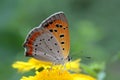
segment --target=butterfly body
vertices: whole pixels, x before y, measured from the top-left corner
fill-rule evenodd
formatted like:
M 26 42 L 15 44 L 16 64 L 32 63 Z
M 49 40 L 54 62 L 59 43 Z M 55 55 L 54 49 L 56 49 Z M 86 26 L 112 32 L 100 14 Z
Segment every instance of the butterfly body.
M 30 56 L 43 61 L 51 62 L 57 64 L 64 64 L 66 61 L 68 57 L 69 53 L 70 46 L 68 25 L 66 18 L 63 12 L 59 12 L 57 13 L 56 13 L 52 15 L 45 20 L 37 27 L 32 29 L 29 33 L 24 43 L 25 50 L 25 54 L 26 56 Z

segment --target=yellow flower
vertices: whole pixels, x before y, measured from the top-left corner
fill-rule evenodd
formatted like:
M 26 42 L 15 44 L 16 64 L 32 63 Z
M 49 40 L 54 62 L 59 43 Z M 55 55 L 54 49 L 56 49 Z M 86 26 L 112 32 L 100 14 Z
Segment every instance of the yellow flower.
M 52 67 L 54 70 L 55 68 L 59 69 L 60 68 L 61 69 L 61 68 L 67 68 L 67 69 L 75 72 L 80 72 L 79 63 L 80 62 L 80 59 L 77 59 L 77 60 L 66 63 L 65 66 L 62 65 L 55 65 L 53 66 L 53 64 L 49 62 L 44 62 L 44 61 L 36 60 L 36 59 L 32 58 L 28 62 L 23 62 L 23 61 L 17 61 L 12 65 L 13 68 L 17 68 L 19 72 L 25 72 L 35 68 L 34 69 L 36 70 L 40 68 L 43 67 L 44 69 L 47 69 Z M 53 66 L 53 67 L 52 66 Z
M 36 74 L 33 76 L 26 77 L 24 76 L 20 79 L 22 80 L 97 80 L 92 77 L 84 74 L 78 74 L 79 71 L 80 73 L 80 64 L 79 66 L 80 59 L 78 59 L 74 61 L 68 62 L 64 65 L 53 65 L 53 64 L 49 62 L 45 62 L 37 60 L 33 58 L 32 57 L 29 61 L 28 59 L 28 62 L 19 61 L 15 62 L 12 66 L 13 68 L 17 68 L 19 70 L 17 71 L 23 72 L 30 71 L 28 70 L 34 69 L 36 70 Z M 38 69 L 42 68 L 41 67 L 45 68 L 39 72 Z M 68 70 L 74 72 L 72 73 L 68 72 Z
M 82 74 L 74 74 L 72 75 L 74 79 L 72 80 L 96 80 L 96 79 L 88 75 Z
M 70 74 L 68 71 L 64 70 L 57 69 L 47 70 L 46 69 L 40 72 L 37 71 L 35 76 L 23 77 L 22 76 L 21 80 L 95 80 L 95 79 L 89 76 L 82 74 Z
M 29 60 L 27 61 L 29 62 L 17 61 L 12 65 L 13 68 L 17 68 L 19 70 L 17 71 L 24 72 L 25 72 L 35 68 L 35 69 L 39 69 L 40 67 L 44 67 L 45 68 L 50 66 L 51 64 L 52 63 L 40 61 L 33 58 L 32 58 Z

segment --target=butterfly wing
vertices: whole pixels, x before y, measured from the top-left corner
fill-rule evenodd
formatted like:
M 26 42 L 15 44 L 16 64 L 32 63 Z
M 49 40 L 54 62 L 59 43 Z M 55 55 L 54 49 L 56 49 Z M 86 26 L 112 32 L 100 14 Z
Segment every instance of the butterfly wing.
M 40 26 L 35 28 L 30 32 L 25 41 L 24 46 L 26 50 L 26 51 L 25 55 L 28 56 L 32 56 L 36 58 L 44 61 L 48 61 L 53 62 L 58 61 L 55 63 L 62 63 L 60 62 L 64 57 L 64 59 L 67 58 L 69 51 L 69 38 L 68 25 L 65 17 L 63 12 L 58 12 L 60 13 L 56 13 L 51 16 L 41 23 Z
M 66 18 L 63 12 L 58 12 L 60 13 L 57 13 L 53 15 L 51 16 L 53 17 L 48 18 L 43 24 L 44 27 L 45 25 L 45 28 L 49 30 L 56 38 L 58 40 L 59 44 L 60 45 L 62 50 L 62 54 L 63 54 L 65 58 L 67 58 L 69 53 L 70 47 L 70 40 L 68 27 L 68 23 Z

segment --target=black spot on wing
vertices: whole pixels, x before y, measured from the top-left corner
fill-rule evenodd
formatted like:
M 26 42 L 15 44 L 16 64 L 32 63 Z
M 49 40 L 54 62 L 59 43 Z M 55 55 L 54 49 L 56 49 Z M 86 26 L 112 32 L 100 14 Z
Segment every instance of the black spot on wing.
M 57 45 L 57 43 L 54 44 Z
M 60 52 L 58 51 L 57 51 L 58 53 Z
M 35 48 L 35 52 L 37 49 L 38 48 Z
M 59 24 L 54 25 L 58 28 L 62 28 L 63 26 L 60 24 Z
M 37 47 L 39 45 L 36 44 L 35 46 Z
M 54 30 L 54 32 L 57 32 L 57 30 Z
M 61 25 L 60 25 L 59 24 L 60 28 L 64 27 Z
M 43 54 L 46 55 L 46 53 Z
M 50 24 L 54 23 L 52 22 L 52 21 L 48 23 Z
M 47 40 L 50 41 L 50 39 Z
M 49 25 L 50 24 L 45 24 L 45 27 L 48 27 Z
M 59 27 L 59 24 L 56 24 L 56 27 Z
M 61 37 L 61 38 L 65 36 L 63 34 L 59 36 Z
M 61 42 L 61 44 L 64 44 L 64 42 Z
M 53 32 L 53 30 L 51 29 L 48 31 Z
M 54 36 L 49 37 L 52 39 L 53 37 Z

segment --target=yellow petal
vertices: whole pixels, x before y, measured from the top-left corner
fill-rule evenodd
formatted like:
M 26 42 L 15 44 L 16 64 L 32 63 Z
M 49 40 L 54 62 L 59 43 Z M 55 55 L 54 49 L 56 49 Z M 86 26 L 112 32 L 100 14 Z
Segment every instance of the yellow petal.
M 19 72 L 25 72 L 35 68 L 35 69 L 39 69 L 41 67 L 45 67 L 43 68 L 50 67 L 51 63 L 47 62 L 40 61 L 33 58 L 31 58 L 28 62 L 18 61 L 17 61 L 11 66 L 14 68 L 18 69 Z
M 12 65 L 13 68 L 17 68 L 19 72 L 29 71 L 29 70 L 34 68 L 34 65 L 33 65 L 29 63 L 18 61 L 16 62 Z
M 80 68 L 80 59 L 76 59 L 78 60 L 71 61 L 66 64 L 66 68 L 69 70 L 76 72 L 80 72 L 81 71 Z
M 83 74 L 74 74 L 76 73 L 72 74 L 65 70 L 56 69 L 58 70 L 54 69 L 50 69 L 52 70 L 44 70 L 40 72 L 37 71 L 35 76 L 24 77 L 23 76 L 21 80 L 96 80 L 96 79 L 90 76 Z
M 72 80 L 96 80 L 96 79 L 90 76 L 83 74 L 73 74 L 72 76 L 75 78 Z
M 34 59 L 35 58 L 31 58 L 30 60 L 27 61 L 29 62 L 17 61 L 12 65 L 13 68 L 17 68 L 19 70 L 17 71 L 23 72 L 30 71 L 28 70 L 35 69 L 36 70 L 42 67 L 44 67 L 44 69 L 47 69 L 52 67 L 54 69 L 65 69 L 65 68 L 69 70 L 71 70 L 75 72 L 79 72 L 81 70 L 79 68 L 80 64 L 79 66 L 80 59 L 77 59 L 77 60 L 66 63 L 65 66 L 61 65 L 52 65 L 52 63 L 48 62 L 46 62 Z
M 34 76 L 26 77 L 22 77 L 22 79 L 20 80 L 73 80 L 72 77 L 69 72 L 68 72 L 64 70 L 55 70 L 51 69 L 53 70 L 44 70 L 40 72 L 36 72 L 36 75 Z
M 22 79 L 19 80 L 35 80 L 33 76 L 25 77 L 23 75 Z

